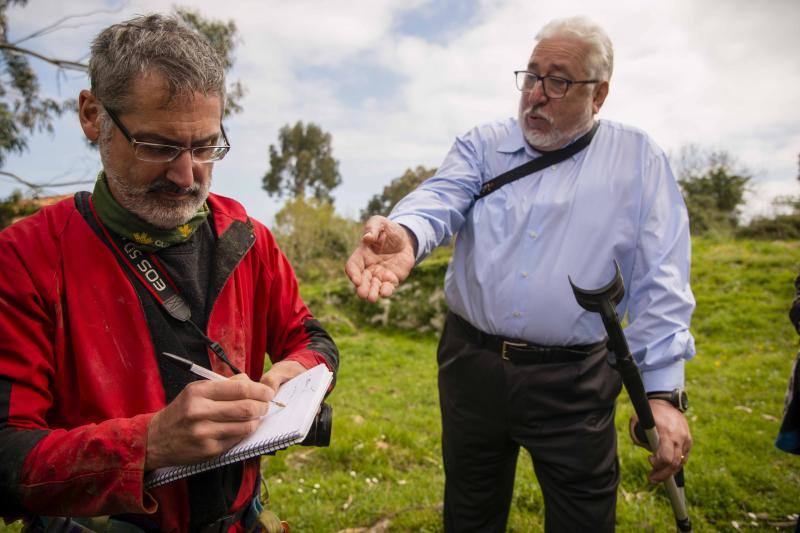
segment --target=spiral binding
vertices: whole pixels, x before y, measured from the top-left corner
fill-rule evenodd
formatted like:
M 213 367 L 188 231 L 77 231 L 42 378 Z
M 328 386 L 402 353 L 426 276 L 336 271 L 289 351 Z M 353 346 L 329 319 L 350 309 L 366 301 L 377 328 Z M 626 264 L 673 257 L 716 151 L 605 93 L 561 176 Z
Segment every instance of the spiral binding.
M 147 475 L 145 479 L 145 489 L 150 489 L 202 472 L 280 450 L 302 440 L 302 435 L 296 431 L 279 435 L 267 441 L 260 441 L 243 448 L 234 448 L 213 459 L 199 463 L 158 469 Z

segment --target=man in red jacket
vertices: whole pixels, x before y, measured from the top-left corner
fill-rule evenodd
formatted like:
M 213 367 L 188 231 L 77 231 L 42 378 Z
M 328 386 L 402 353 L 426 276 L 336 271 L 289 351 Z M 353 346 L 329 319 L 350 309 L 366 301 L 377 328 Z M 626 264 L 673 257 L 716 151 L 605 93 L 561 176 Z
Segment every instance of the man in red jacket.
M 238 531 L 259 489 L 259 463 L 256 459 L 209 471 L 151 490 L 144 490 L 144 473 L 159 467 L 203 461 L 222 453 L 253 431 L 280 384 L 320 362 L 336 372 L 339 359 L 335 344 L 301 301 L 293 271 L 269 231 L 234 201 L 209 193 L 212 167 L 230 149 L 221 121 L 225 98 L 224 68 L 220 58 L 203 38 L 171 18 L 153 14 L 107 28 L 93 41 L 90 65 L 91 90 L 79 93 L 79 119 L 86 137 L 99 145 L 103 168 L 92 194 L 84 193 L 44 209 L 0 233 L 0 514 L 8 519 L 23 517 L 30 523 L 47 523 L 49 517 L 108 515 L 147 531 Z M 163 352 L 174 352 L 234 379 L 202 382 L 164 359 Z M 273 363 L 263 374 L 265 354 Z

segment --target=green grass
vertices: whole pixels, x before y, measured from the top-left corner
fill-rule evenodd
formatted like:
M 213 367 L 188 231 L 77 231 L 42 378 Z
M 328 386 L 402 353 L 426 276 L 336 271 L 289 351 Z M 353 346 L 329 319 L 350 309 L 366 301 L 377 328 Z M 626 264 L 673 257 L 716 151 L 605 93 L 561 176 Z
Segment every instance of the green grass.
M 696 531 L 736 531 L 733 522 L 750 531 L 772 531 L 788 522 L 786 516 L 800 511 L 800 458 L 783 453 L 774 448 L 791 361 L 797 349 L 797 336 L 787 319 L 787 309 L 793 297 L 793 281 L 800 267 L 800 246 L 784 242 L 718 241 L 695 239 L 692 282 L 698 304 L 692 326 L 699 355 L 687 365 L 687 386 L 691 395 L 690 421 L 695 444 L 687 470 L 687 494 L 689 509 Z M 295 448 L 268 459 L 263 468 L 269 480 L 274 509 L 298 531 L 333 532 L 348 528 L 387 526 L 389 531 L 440 531 L 443 478 L 439 439 L 440 430 L 435 363 L 436 338 L 393 331 L 342 327 L 336 338 L 343 354 L 338 386 L 329 399 L 335 411 L 332 447 L 327 449 Z M 627 437 L 627 422 L 632 410 L 624 392 L 618 403 L 617 426 L 619 432 L 622 479 L 618 502 L 618 531 L 674 531 L 671 509 L 662 487 L 648 485 L 646 452 L 633 446 Z M 543 528 L 543 504 L 540 490 L 533 475 L 529 456 L 523 452 L 520 457 L 509 525 L 509 531 L 537 531 Z
M 693 284 L 698 304 L 692 326 L 699 355 L 686 366 L 691 405 L 689 416 L 695 444 L 687 470 L 687 499 L 696 532 L 736 531 L 733 522 L 750 531 L 775 531 L 775 526 L 788 523 L 786 515 L 800 512 L 800 457 L 784 454 L 774 447 L 789 370 L 799 343 L 786 314 L 793 295 L 793 281 L 800 267 L 800 246 L 785 242 L 721 241 L 694 239 Z M 343 354 L 337 387 L 329 399 L 335 413 L 331 448 L 294 447 L 264 460 L 264 471 L 269 483 L 273 509 L 299 532 L 336 532 L 349 528 L 385 528 L 389 531 L 440 531 L 443 482 L 435 359 L 436 335 L 362 327 L 342 310 L 323 319 L 333 332 Z M 647 453 L 629 442 L 626 427 L 631 408 L 624 391 L 618 403 L 617 421 L 622 478 L 618 501 L 618 532 L 674 531 L 671 509 L 662 487 L 647 484 Z M 533 475 L 529 456 L 523 452 L 520 457 L 508 530 L 522 532 L 543 530 L 543 504 L 540 490 Z

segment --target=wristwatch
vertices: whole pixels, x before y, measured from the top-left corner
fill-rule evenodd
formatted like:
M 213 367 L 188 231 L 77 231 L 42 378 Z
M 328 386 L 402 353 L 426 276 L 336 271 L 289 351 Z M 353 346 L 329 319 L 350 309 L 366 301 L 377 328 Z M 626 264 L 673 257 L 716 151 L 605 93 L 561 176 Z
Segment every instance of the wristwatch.
M 659 391 L 647 392 L 647 399 L 654 399 L 665 400 L 671 404 L 682 413 L 688 409 L 688 397 L 686 391 L 681 388 L 677 388 L 671 391 Z

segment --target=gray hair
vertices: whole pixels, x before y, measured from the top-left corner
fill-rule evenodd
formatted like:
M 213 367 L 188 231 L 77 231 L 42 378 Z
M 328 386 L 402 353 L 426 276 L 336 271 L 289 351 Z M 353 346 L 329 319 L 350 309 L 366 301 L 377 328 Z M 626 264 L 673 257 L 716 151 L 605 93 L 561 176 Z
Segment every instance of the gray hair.
M 168 90 L 168 103 L 179 97 L 187 97 L 198 92 L 206 96 L 219 94 L 224 107 L 225 93 L 225 70 L 223 60 L 205 38 L 174 17 L 157 14 L 136 17 L 104 29 L 92 42 L 89 69 L 92 92 L 103 105 L 123 114 L 135 105 L 129 98 L 133 83 L 137 77 L 154 71 L 162 77 Z
M 603 28 L 588 18 L 580 16 L 561 19 L 555 19 L 544 26 L 535 37 L 537 41 L 548 38 L 561 37 L 568 37 L 577 38 L 589 46 L 589 52 L 588 67 L 590 71 L 590 76 L 606 81 L 610 80 L 613 69 L 613 47 L 610 39 Z

